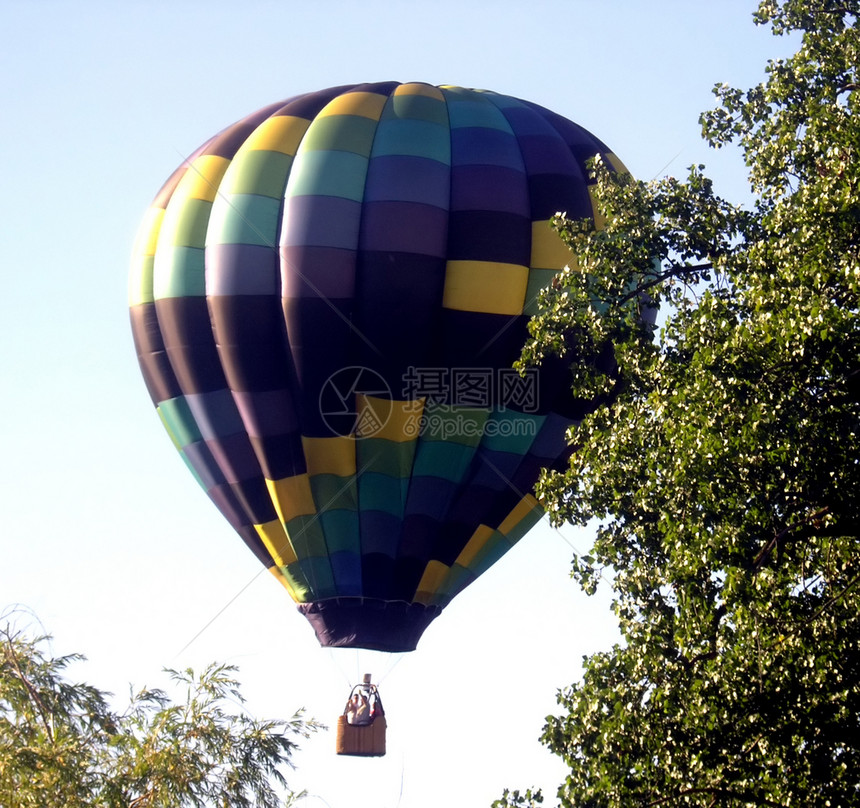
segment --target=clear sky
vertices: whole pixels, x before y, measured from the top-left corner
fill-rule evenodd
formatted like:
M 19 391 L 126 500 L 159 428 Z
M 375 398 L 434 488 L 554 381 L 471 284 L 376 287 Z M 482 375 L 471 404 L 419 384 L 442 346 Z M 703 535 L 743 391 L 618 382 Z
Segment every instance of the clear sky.
M 565 770 L 537 741 L 545 716 L 555 710 L 555 692 L 578 678 L 582 656 L 609 647 L 617 637 L 606 596 L 587 599 L 568 578 L 570 558 L 589 547 L 589 532 L 540 526 L 437 618 L 414 653 L 392 658 L 349 650 L 323 651 L 279 584 L 259 566 L 188 474 L 158 422 L 138 371 L 128 324 L 125 278 L 138 221 L 161 184 L 185 156 L 222 127 L 269 102 L 334 85 L 379 80 L 418 81 L 488 89 L 536 101 L 583 125 L 608 144 L 640 179 L 683 173 L 691 163 L 706 162 L 722 194 L 739 201 L 745 194 L 743 165 L 736 151 L 710 152 L 698 137 L 697 113 L 712 106 L 711 88 L 718 80 L 745 87 L 759 80 L 766 58 L 790 52 L 787 44 L 752 26 L 753 0 L 469 0 L 330 2 L 184 0 L 123 2 L 0 0 L 0 334 L 0 413 L 0 608 L 24 603 L 53 635 L 56 653 L 83 652 L 90 658 L 74 675 L 124 697 L 129 684 L 163 686 L 162 667 L 202 666 L 213 659 L 239 665 L 249 709 L 260 717 L 288 716 L 299 707 L 332 726 L 353 682 L 367 669 L 379 681 L 389 720 L 389 755 L 373 760 L 335 758 L 333 732 L 317 734 L 297 755 L 292 784 L 313 794 L 306 804 L 339 808 L 486 806 L 506 787 L 542 786 L 551 797 Z

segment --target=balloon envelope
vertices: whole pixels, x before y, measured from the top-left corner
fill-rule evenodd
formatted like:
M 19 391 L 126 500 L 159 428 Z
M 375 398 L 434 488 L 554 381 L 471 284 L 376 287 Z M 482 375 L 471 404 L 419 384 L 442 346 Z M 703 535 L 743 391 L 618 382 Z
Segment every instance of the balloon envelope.
M 541 469 L 565 464 L 565 431 L 587 411 L 589 404 L 571 399 L 565 367 L 551 362 L 521 377 L 513 371 L 539 291 L 572 258 L 547 222 L 559 210 L 577 218 L 593 217 L 585 163 L 596 154 L 619 166 L 605 145 L 576 124 L 530 102 L 487 91 L 392 82 L 339 87 L 298 96 L 265 108 L 223 130 L 190 156 L 164 185 L 145 217 L 134 251 L 130 286 L 132 327 L 141 369 L 159 415 L 183 459 L 223 515 L 309 618 L 322 644 L 411 651 L 428 624 L 454 596 L 503 555 L 543 514 L 531 491 Z

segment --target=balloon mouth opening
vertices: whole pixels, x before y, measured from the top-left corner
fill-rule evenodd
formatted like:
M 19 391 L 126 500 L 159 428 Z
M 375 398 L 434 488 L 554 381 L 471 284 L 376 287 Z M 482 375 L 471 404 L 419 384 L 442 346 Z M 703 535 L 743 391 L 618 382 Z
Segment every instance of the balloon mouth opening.
M 393 653 L 413 651 L 424 631 L 441 611 L 441 606 L 427 606 L 423 604 L 358 597 L 341 597 L 299 604 L 298 609 L 310 622 L 322 647 L 358 648 Z

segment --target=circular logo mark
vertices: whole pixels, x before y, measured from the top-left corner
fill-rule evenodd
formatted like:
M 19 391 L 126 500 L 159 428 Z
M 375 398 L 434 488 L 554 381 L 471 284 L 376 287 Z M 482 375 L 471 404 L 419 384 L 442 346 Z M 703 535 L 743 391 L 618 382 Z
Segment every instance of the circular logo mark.
M 321 389 L 319 399 L 320 413 L 324 422 L 334 434 L 343 437 L 366 438 L 377 434 L 387 423 L 391 415 L 391 392 L 384 378 L 374 370 L 360 366 L 352 366 L 336 371 L 326 380 Z

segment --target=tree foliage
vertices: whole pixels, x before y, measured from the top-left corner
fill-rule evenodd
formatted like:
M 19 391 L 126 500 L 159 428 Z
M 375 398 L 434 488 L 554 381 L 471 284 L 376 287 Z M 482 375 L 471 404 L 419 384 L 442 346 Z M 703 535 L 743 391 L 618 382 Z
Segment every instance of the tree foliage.
M 29 637 L 8 625 L 0 633 L 0 803 L 7 808 L 177 808 L 215 805 L 219 808 L 274 808 L 292 803 L 283 770 L 289 766 L 299 738 L 306 737 L 319 726 L 300 712 L 288 720 L 257 720 L 242 709 L 243 699 L 231 665 L 211 665 L 202 672 L 168 670 L 169 677 L 185 696 L 174 704 L 164 691 L 144 689 L 132 695 L 128 708 L 120 714 L 111 709 L 107 694 L 87 684 L 69 682 L 65 675 L 69 665 L 83 659 L 77 654 L 55 657 L 46 653 L 49 637 Z
M 560 216 L 555 223 L 577 259 L 545 294 L 522 361 L 534 364 L 551 352 L 570 357 L 575 393 L 609 400 L 575 430 L 569 470 L 545 475 L 538 491 L 554 520 L 599 524 L 593 550 L 574 561 L 574 575 L 589 592 L 606 580 L 613 588 L 623 643 L 587 659 L 583 679 L 558 696 L 564 714 L 549 719 L 542 741 L 570 767 L 558 796 L 564 806 L 860 806 L 860 360 L 860 77 L 860 3 L 856 0 L 763 0 L 754 21 L 799 39 L 793 57 L 769 62 L 763 83 L 747 91 L 717 86 L 718 108 L 701 116 L 704 138 L 715 147 L 737 142 L 745 155 L 754 202 L 746 209 L 719 198 L 699 165 L 682 182 L 670 178 L 643 184 L 595 163 L 596 195 L 606 221 L 601 229 Z M 655 306 L 666 319 L 654 325 Z

